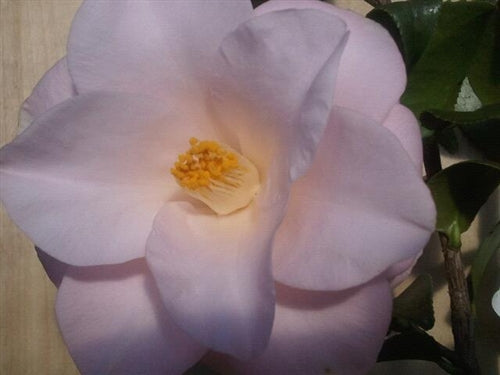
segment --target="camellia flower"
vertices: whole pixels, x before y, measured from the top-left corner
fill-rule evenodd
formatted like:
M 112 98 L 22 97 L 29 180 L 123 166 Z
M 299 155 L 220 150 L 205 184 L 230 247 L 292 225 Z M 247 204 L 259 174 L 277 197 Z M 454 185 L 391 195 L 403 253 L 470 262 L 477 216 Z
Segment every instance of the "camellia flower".
M 317 1 L 271 1 L 253 11 L 250 1 L 123 1 L 85 1 L 77 14 L 70 33 L 67 55 L 45 75 L 21 110 L 21 125 L 28 128 L 0 151 L 2 199 L 12 218 L 41 249 L 40 256 L 52 280 L 59 286 L 56 309 L 59 325 L 72 357 L 83 374 L 180 374 L 202 358 L 223 373 L 274 374 L 364 374 L 374 363 L 390 322 L 392 296 L 390 282 L 407 272 L 434 229 L 435 207 L 421 177 L 421 141 L 416 119 L 398 101 L 405 85 L 405 69 L 396 45 L 382 28 L 356 14 Z

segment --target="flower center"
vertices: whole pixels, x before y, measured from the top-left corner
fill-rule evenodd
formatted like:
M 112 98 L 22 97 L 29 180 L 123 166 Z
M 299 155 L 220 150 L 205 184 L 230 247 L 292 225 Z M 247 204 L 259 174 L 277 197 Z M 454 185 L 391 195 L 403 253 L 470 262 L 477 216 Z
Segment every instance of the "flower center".
M 191 196 L 202 201 L 219 215 L 228 214 L 246 206 L 253 200 L 259 188 L 259 178 L 257 168 L 246 158 L 226 145 L 222 145 L 215 141 L 205 140 L 201 141 L 192 137 L 189 141 L 191 148 L 184 153 L 179 155 L 171 170 L 172 175 L 176 178 L 177 183 Z

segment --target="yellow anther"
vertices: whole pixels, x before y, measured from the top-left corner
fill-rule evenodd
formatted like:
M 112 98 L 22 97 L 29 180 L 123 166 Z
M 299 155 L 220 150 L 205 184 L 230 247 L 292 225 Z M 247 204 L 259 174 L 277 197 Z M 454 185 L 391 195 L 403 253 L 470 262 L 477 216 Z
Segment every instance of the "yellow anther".
M 210 185 L 209 179 L 218 180 L 225 174 L 239 167 L 238 160 L 235 154 L 228 151 L 215 141 L 200 141 L 192 136 L 189 141 L 191 148 L 185 153 L 179 155 L 172 172 L 181 186 L 193 190 Z
M 201 141 L 192 136 L 189 140 L 190 148 L 184 153 L 179 155 L 171 170 L 171 174 L 175 177 L 178 184 L 190 195 L 203 201 L 218 214 L 227 214 L 245 206 L 249 204 L 259 189 L 259 179 L 257 169 L 249 160 L 230 148 L 215 141 L 205 140 Z

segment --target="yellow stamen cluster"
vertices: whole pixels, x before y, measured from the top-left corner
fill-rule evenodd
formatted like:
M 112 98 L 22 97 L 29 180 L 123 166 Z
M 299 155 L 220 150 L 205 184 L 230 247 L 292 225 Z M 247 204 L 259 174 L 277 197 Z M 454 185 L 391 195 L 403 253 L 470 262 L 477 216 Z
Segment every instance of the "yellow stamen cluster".
M 187 152 L 180 154 L 171 171 L 172 175 L 174 176 L 181 187 L 191 190 L 196 190 L 200 188 L 210 186 L 212 180 L 226 182 L 224 176 L 229 172 L 239 167 L 238 158 L 234 153 L 225 149 L 218 143 L 214 141 L 200 141 L 192 136 L 189 141 L 191 147 Z

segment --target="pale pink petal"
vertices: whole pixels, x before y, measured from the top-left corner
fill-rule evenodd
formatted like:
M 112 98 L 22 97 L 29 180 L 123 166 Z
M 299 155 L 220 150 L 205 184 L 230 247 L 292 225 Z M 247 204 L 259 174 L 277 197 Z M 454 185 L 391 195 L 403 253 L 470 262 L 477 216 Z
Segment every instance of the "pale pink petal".
M 279 209 L 265 209 L 255 202 L 241 210 L 225 216 L 218 216 L 200 204 L 185 202 L 168 202 L 157 215 L 151 235 L 148 241 L 146 258 L 159 287 L 163 302 L 169 313 L 178 325 L 201 343 L 212 349 L 230 354 L 242 359 L 247 359 L 259 354 L 265 349 L 272 326 L 274 311 L 274 291 L 271 271 L 270 252 L 273 235 L 282 217 L 283 203 Z
M 296 289 L 280 285 L 277 286 L 277 301 L 275 321 L 269 345 L 263 355 L 249 362 L 243 362 L 218 354 L 210 354 L 206 362 L 222 374 L 275 375 L 334 374 L 357 375 L 365 374 L 374 365 L 388 328 L 391 316 L 392 300 L 391 291 L 387 282 L 379 280 L 355 289 L 338 292 L 315 292 Z
M 0 151 L 0 191 L 7 210 L 14 220 L 39 247 L 58 260 L 75 265 L 91 265 L 122 262 L 144 256 L 146 242 L 156 213 L 163 204 L 178 188 L 169 171 L 179 152 L 183 151 L 190 135 L 194 133 L 210 137 L 209 126 L 199 130 L 200 123 L 194 119 L 196 110 L 192 110 L 189 117 L 179 105 L 156 102 L 144 97 L 120 94 L 94 93 L 75 97 L 38 118 L 27 130 Z M 171 107 L 180 113 L 172 112 Z
M 253 161 L 264 176 L 272 159 L 280 159 L 281 167 L 291 180 L 298 178 L 309 166 L 327 122 L 333 100 L 336 72 L 346 38 L 345 24 L 335 16 L 315 10 L 286 10 L 255 17 L 241 25 L 223 41 L 217 66 L 217 76 L 212 86 L 213 100 L 226 142 L 241 150 L 243 154 Z
M 273 254 L 274 273 L 277 280 L 292 286 L 308 289 L 342 289 L 363 283 L 380 274 L 395 263 L 417 255 L 427 242 L 434 227 L 435 217 L 435 208 L 429 191 L 409 157 L 395 136 L 388 130 L 358 113 L 336 107 L 310 171 L 292 186 L 291 200 L 286 216 L 277 234 Z
M 395 42 L 386 30 L 378 24 L 351 11 L 342 9 L 320 1 L 294 0 L 277 0 L 267 2 L 256 9 L 256 14 L 263 14 L 269 12 L 286 9 L 317 9 L 338 16 L 346 23 L 349 34 L 349 39 L 341 58 L 335 91 L 334 104 L 356 110 L 381 123 L 398 101 L 406 86 L 406 75 L 404 63 Z
M 386 275 L 390 282 L 393 288 L 397 286 L 402 282 L 408 278 L 413 268 L 417 262 L 419 257 L 421 256 L 422 252 L 421 252 L 414 257 L 401 261 L 393 265 L 387 270 Z
M 417 170 L 422 172 L 423 160 L 423 154 L 420 128 L 417 120 L 411 111 L 407 107 L 397 104 L 391 111 L 382 124 L 393 133 L 399 140 L 413 161 Z
M 175 325 L 169 317 L 162 304 L 154 282 L 143 259 L 119 265 L 94 267 L 70 267 L 67 272 L 59 289 L 56 304 L 57 319 L 65 341 L 74 360 L 82 375 L 112 374 L 121 375 L 129 375 L 145 374 L 150 375 L 181 374 L 199 360 L 206 350 Z
M 68 46 L 68 64 L 79 93 L 95 90 L 113 90 L 157 94 L 162 96 L 187 89 L 199 89 L 204 83 L 200 81 L 211 66 L 211 62 L 224 36 L 239 24 L 252 16 L 251 1 L 237 1 L 173 0 L 165 1 L 143 0 L 124 0 L 122 1 L 86 1 L 79 10 L 72 25 Z
M 42 78 L 35 87 L 32 93 L 24 102 L 21 108 L 19 116 L 19 131 L 22 131 L 28 127 L 34 119 L 42 114 L 54 106 L 76 95 L 73 83 L 68 70 L 66 56 L 57 62 Z

